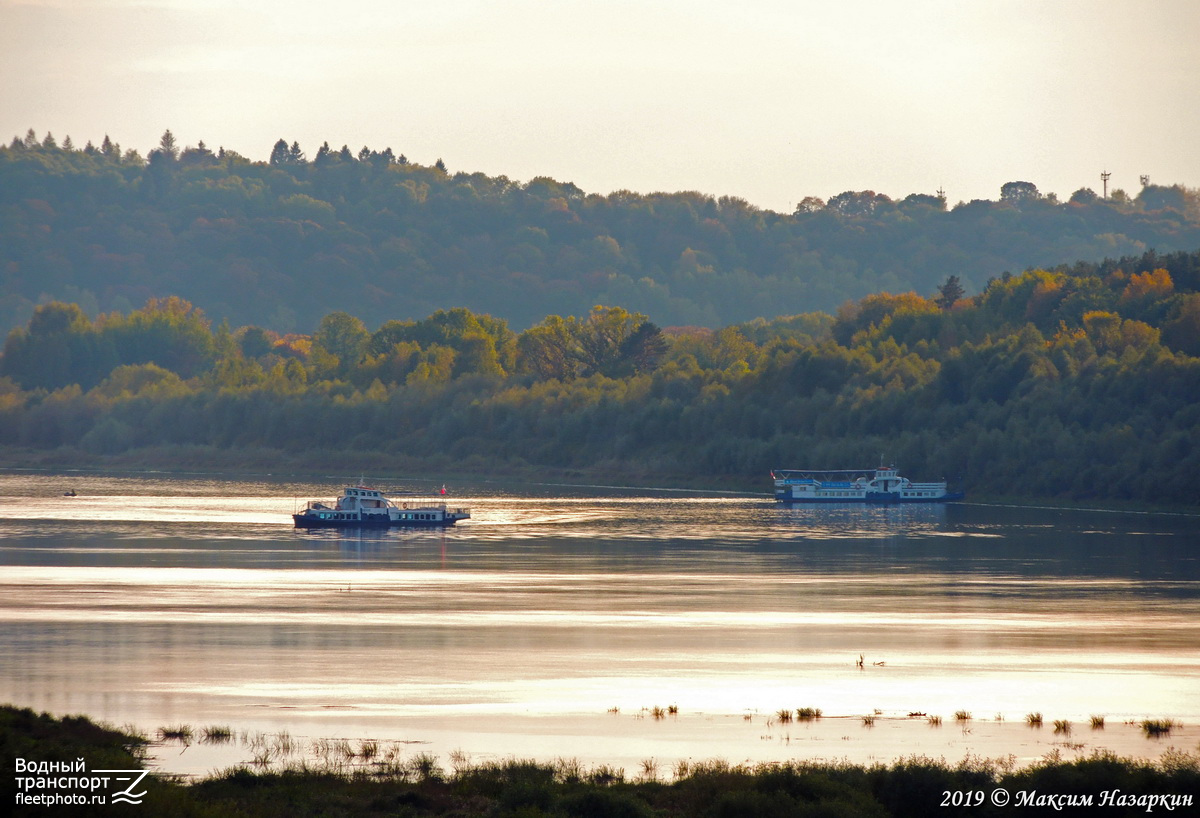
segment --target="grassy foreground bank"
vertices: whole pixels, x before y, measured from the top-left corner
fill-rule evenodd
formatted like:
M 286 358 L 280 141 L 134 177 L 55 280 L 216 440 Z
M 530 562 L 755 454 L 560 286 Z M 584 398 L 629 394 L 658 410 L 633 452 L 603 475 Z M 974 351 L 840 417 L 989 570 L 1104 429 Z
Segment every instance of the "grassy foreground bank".
M 45 773 L 27 771 L 30 765 L 85 764 L 87 772 L 145 769 L 146 738 L 95 724 L 84 717 L 58 718 L 4 705 L 0 710 L 0 751 L 6 771 L 0 778 L 0 804 L 13 805 L 14 815 L 272 816 L 455 816 L 621 818 L 692 816 L 720 818 L 813 816 L 1036 815 L 1101 809 L 1106 816 L 1190 813 L 1200 795 L 1200 753 L 1172 751 L 1155 763 L 1101 754 L 1070 762 L 1049 758 L 1028 768 L 1015 769 L 1007 762 L 978 759 L 955 764 L 917 756 L 888 765 L 790 763 L 748 766 L 711 761 L 678 766 L 673 776 L 658 776 L 652 768 L 631 776 L 608 767 L 586 769 L 572 760 L 547 763 L 519 760 L 444 768 L 436 757 L 423 755 L 371 765 L 358 770 L 303 768 L 262 774 L 240 766 L 189 784 L 170 777 L 147 776 L 137 787 L 144 794 L 137 805 L 21 805 L 21 794 L 71 793 L 70 776 L 49 773 L 55 781 L 31 784 Z M 114 788 L 83 791 L 90 794 L 112 792 Z M 1090 799 L 1090 806 L 1072 806 Z

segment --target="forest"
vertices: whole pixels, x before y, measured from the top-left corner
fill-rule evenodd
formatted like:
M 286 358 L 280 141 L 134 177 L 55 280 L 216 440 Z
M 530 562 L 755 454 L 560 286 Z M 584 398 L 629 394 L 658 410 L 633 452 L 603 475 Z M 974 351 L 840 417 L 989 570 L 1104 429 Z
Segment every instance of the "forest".
M 914 479 L 961 478 L 970 495 L 1197 507 L 1194 476 L 1200 469 L 1200 251 L 1137 256 L 1000 275 L 969 297 L 958 276 L 947 276 L 932 295 L 880 292 L 844 302 L 832 314 L 818 311 L 724 325 L 660 327 L 649 315 L 613 305 L 564 316 L 551 313 L 518 333 L 505 320 L 457 306 L 418 319 L 390 318 L 371 326 L 349 311 L 330 309 L 311 334 L 283 333 L 261 325 L 217 323 L 181 297 L 152 298 L 137 309 L 90 315 L 77 303 L 39 304 L 27 324 L 9 333 L 0 356 L 0 443 L 11 456 L 59 456 L 71 462 L 144 453 L 182 463 L 209 453 L 259 453 L 270 462 L 331 462 L 489 474 L 570 473 L 611 476 L 628 484 L 651 480 L 767 491 L 771 468 L 863 468 L 885 457 Z
M 414 320 L 457 307 L 498 316 L 523 331 L 551 314 L 584 316 L 595 304 L 618 304 L 666 326 L 728 327 L 763 317 L 825 312 L 882 291 L 930 294 L 951 274 L 970 292 L 980 292 L 994 275 L 1082 262 L 1200 248 L 1200 192 L 1177 185 L 1144 184 L 1133 196 L 1117 189 L 1104 198 L 1084 186 L 1063 200 L 1023 180 L 999 185 L 998 199 L 951 203 L 941 194 L 926 191 L 895 199 L 873 191 L 846 191 L 823 200 L 798 190 L 794 213 L 775 213 L 737 198 L 692 192 L 595 194 L 547 177 L 525 181 L 416 163 L 394 150 L 321 146 L 310 155 L 298 143 L 279 139 L 266 161 L 250 161 L 233 150 L 180 146 L 169 130 L 146 156 L 104 138 L 98 146 L 31 132 L 0 147 L 0 335 L 27 322 L 36 306 L 54 301 L 76 303 L 93 320 L 102 313 L 131 313 L 152 298 L 182 297 L 216 321 L 285 333 L 310 332 L 329 311 L 344 311 L 375 327 L 390 319 Z

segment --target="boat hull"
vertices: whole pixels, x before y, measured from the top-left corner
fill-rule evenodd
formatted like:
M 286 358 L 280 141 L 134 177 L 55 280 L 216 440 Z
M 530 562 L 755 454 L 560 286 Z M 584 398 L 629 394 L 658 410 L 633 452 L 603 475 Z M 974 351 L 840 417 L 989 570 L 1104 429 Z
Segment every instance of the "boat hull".
M 294 514 L 293 519 L 296 527 L 310 529 L 337 528 L 441 528 L 453 526 L 462 518 L 450 515 L 441 519 L 420 520 L 416 519 L 389 519 L 376 514 L 357 519 L 335 519 L 321 518 L 314 515 Z
M 922 503 L 940 503 L 961 501 L 966 495 L 961 492 L 955 492 L 936 497 L 902 497 L 893 493 L 877 493 L 861 497 L 790 497 L 781 493 L 776 496 L 777 503 L 789 505 L 838 504 L 854 503 L 859 504 L 875 504 L 880 505 Z

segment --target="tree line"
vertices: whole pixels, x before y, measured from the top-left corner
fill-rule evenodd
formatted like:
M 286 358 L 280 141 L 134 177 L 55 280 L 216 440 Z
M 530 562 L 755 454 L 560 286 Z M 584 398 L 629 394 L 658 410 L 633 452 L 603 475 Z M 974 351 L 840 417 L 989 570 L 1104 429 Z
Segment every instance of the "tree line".
M 1200 193 L 1178 186 L 1146 185 L 1132 197 L 1119 190 L 1105 200 L 1084 187 L 1063 201 L 1022 180 L 1001 185 L 998 199 L 950 204 L 943 196 L 919 192 L 896 200 L 872 191 L 847 191 L 824 200 L 806 195 L 791 214 L 760 209 L 740 199 L 690 192 L 589 194 L 573 184 L 540 176 L 526 182 L 410 161 L 401 151 L 321 147 L 310 153 L 294 141 L 279 140 L 266 162 L 251 161 L 233 150 L 181 145 L 169 130 L 146 156 L 108 140 L 82 146 L 31 132 L 0 147 L 0 333 L 25 323 L 39 304 L 54 300 L 79 304 L 87 315 L 132 311 L 151 298 L 183 297 L 214 319 L 286 332 L 307 331 L 331 309 L 345 311 L 374 326 L 390 319 L 414 320 L 457 306 L 502 317 L 523 330 L 549 314 L 582 315 L 595 304 L 618 304 L 668 325 L 722 327 L 764 317 L 824 311 L 879 291 L 929 293 L 952 273 L 973 293 L 1002 272 L 1200 247 Z
M 1200 460 L 1200 252 L 1136 257 L 1000 276 L 969 298 L 953 277 L 943 282 L 936 295 L 878 293 L 842 304 L 833 314 L 816 312 L 722 327 L 660 327 L 643 314 L 616 307 L 596 307 L 579 316 L 550 315 L 518 334 L 503 320 L 458 306 L 420 319 L 388 319 L 373 329 L 345 310 L 326 313 L 312 334 L 280 333 L 262 326 L 214 325 L 200 309 L 177 297 L 152 300 L 139 309 L 89 318 L 78 304 L 47 303 L 7 338 L 0 360 L 0 444 L 15 449 L 80 451 L 103 455 L 174 446 L 224 450 L 375 452 L 451 469 L 573 469 L 674 478 L 702 475 L 765 491 L 768 469 L 863 467 L 885 453 L 914 478 L 962 477 L 974 494 L 1196 504 L 1193 478 Z

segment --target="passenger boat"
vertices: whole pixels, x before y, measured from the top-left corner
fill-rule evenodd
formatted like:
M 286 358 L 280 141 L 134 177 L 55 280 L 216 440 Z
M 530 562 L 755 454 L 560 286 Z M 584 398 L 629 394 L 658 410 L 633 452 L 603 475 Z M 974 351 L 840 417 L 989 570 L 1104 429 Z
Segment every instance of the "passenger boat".
M 965 493 L 949 491 L 947 481 L 917 483 L 900 476 L 895 466 L 881 467 L 875 469 L 859 470 L 825 470 L 779 469 L 772 471 L 776 501 L 783 503 L 900 503 L 949 502 L 963 499 Z
M 446 502 L 417 497 L 390 499 L 380 491 L 363 485 L 344 488 L 343 494 L 331 505 L 321 501 L 309 501 L 303 511 L 292 515 L 296 527 L 305 528 L 400 527 L 439 527 L 452 526 L 461 520 L 470 518 L 469 508 L 449 508 Z

